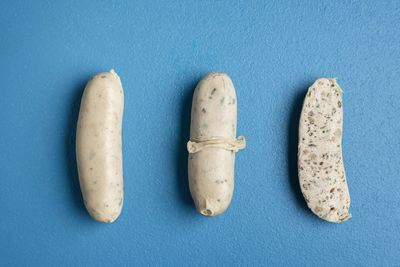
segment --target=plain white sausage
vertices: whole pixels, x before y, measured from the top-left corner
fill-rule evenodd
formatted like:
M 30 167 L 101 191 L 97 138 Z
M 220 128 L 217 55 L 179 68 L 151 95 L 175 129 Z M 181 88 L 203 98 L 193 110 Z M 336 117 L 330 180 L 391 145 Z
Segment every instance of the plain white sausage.
M 76 142 L 76 154 L 80 185 L 85 205 L 89 213 L 95 220 L 106 223 L 111 223 L 118 217 L 121 211 L 123 203 L 123 183 L 121 130 L 124 104 L 124 95 L 120 79 L 113 69 L 109 72 L 105 72 L 95 75 L 87 84 L 82 97 L 77 127 Z

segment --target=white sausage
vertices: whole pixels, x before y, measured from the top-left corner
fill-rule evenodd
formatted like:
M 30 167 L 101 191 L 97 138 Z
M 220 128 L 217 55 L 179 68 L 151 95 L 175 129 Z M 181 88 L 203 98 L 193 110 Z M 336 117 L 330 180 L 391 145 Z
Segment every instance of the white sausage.
M 89 213 L 95 220 L 106 223 L 111 223 L 118 217 L 121 211 L 123 203 L 123 183 L 121 139 L 121 132 L 124 102 L 124 98 L 123 91 L 120 79 L 113 69 L 112 71 L 97 74 L 87 84 L 82 97 L 77 127 L 76 142 L 76 154 L 80 185 L 85 205 Z
M 188 144 L 189 157 L 188 162 L 188 171 L 190 191 L 195 203 L 197 209 L 200 214 L 211 217 L 216 216 L 224 212 L 230 204 L 234 188 L 234 172 L 235 152 L 245 146 L 245 141 L 243 137 L 235 139 L 236 135 L 237 112 L 236 93 L 232 81 L 226 74 L 214 72 L 207 75 L 200 81 L 195 90 L 193 98 L 191 116 L 190 140 Z
M 342 157 L 342 128 L 343 120 L 342 91 L 335 79 L 320 78 L 309 89 L 304 101 L 300 119 L 299 130 L 298 163 L 299 180 L 302 192 L 309 208 L 319 217 L 330 222 L 340 223 L 350 218 L 352 214 L 349 214 L 350 198 Z

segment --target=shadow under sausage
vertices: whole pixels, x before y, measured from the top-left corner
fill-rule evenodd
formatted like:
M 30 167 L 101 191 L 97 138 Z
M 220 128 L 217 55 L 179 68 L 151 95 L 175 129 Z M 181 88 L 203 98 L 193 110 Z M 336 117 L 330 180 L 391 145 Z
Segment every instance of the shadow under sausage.
M 184 94 L 182 98 L 180 114 L 179 133 L 179 138 L 177 146 L 178 150 L 176 154 L 176 181 L 178 190 L 180 197 L 181 202 L 186 206 L 190 206 L 194 208 L 194 204 L 190 193 L 188 179 L 188 161 L 187 142 L 189 141 L 190 135 L 191 112 L 192 98 L 194 91 L 198 81 L 191 81 L 188 85 L 184 86 Z
M 288 156 L 289 180 L 292 192 L 295 196 L 300 207 L 307 211 L 308 209 L 306 202 L 302 194 L 299 182 L 298 171 L 298 140 L 299 136 L 298 133 L 300 118 L 303 102 L 307 92 L 308 87 L 302 87 L 298 94 L 295 97 L 291 107 L 289 122 L 288 127 L 288 142 L 287 140 L 288 148 Z
M 79 114 L 80 104 L 82 95 L 87 81 L 81 83 L 74 88 L 73 96 L 70 100 L 70 107 L 65 132 L 67 133 L 65 143 L 65 153 L 67 170 L 67 175 L 71 190 L 72 203 L 75 207 L 81 216 L 89 216 L 84 205 L 82 196 L 80 188 L 78 172 L 77 167 L 75 146 L 76 138 L 76 134 L 77 122 Z

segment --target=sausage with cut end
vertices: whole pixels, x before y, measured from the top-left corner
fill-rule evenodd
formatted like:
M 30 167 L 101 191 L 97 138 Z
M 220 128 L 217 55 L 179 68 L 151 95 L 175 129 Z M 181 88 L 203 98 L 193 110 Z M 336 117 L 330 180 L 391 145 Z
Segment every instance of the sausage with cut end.
M 123 203 L 123 180 L 121 140 L 121 133 L 124 102 L 124 98 L 123 91 L 120 79 L 113 69 L 109 72 L 105 72 L 95 75 L 87 84 L 82 97 L 77 127 L 76 140 L 76 154 L 80 185 L 85 205 L 89 213 L 95 220 L 106 223 L 111 223 L 118 217 L 121 211 Z
M 243 137 L 236 138 L 237 108 L 236 93 L 231 79 L 224 73 L 213 72 L 208 74 L 200 81 L 195 90 L 193 98 L 191 116 L 190 140 L 188 144 L 189 157 L 188 162 L 188 170 L 190 191 L 195 203 L 197 209 L 202 215 L 211 217 L 216 216 L 224 212 L 230 204 L 234 188 L 234 171 L 235 153 L 246 145 Z
M 340 223 L 352 217 L 349 212 L 350 202 L 350 197 L 346 179 L 342 156 L 342 132 L 343 118 L 342 91 L 335 79 L 320 78 L 309 89 L 304 101 L 299 126 L 298 165 L 298 171 L 301 190 L 309 208 L 319 217 L 330 222 Z

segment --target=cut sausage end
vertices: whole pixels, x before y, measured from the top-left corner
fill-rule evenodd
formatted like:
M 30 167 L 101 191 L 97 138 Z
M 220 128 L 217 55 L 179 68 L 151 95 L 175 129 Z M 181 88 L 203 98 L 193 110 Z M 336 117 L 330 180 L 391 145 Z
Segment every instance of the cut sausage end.
M 348 213 L 345 217 L 341 218 L 339 222 L 343 222 L 348 220 L 348 219 L 352 218 L 352 214 Z
M 196 208 L 201 215 L 208 217 L 214 217 L 219 215 L 226 211 L 227 207 L 228 209 L 229 203 L 230 201 L 225 203 L 221 203 L 217 200 L 210 200 L 212 199 L 206 200 L 202 200 L 200 199 L 199 201 L 195 202 L 196 206 Z
M 120 80 L 120 78 L 117 73 L 116 73 L 114 69 L 111 69 L 109 73 L 115 78 L 119 80 Z
M 107 80 L 111 82 L 117 81 L 117 82 L 120 86 L 121 82 L 120 77 L 118 75 L 114 70 L 115 69 L 112 69 L 108 72 L 102 72 L 97 74 L 92 77 L 92 81 L 94 79 L 101 79 L 103 83 L 104 82 Z
M 212 217 L 213 216 L 213 212 L 209 209 L 205 209 L 205 210 L 200 211 L 201 214 L 208 217 Z
M 347 214 L 343 217 L 339 218 L 338 220 L 334 220 L 326 218 L 321 218 L 329 222 L 334 223 L 341 223 L 346 221 L 350 219 L 351 217 L 352 219 L 352 214 L 349 213 Z
M 101 219 L 93 218 L 97 221 L 103 223 L 108 223 L 106 224 L 112 223 L 117 219 L 115 218 L 107 218 Z

